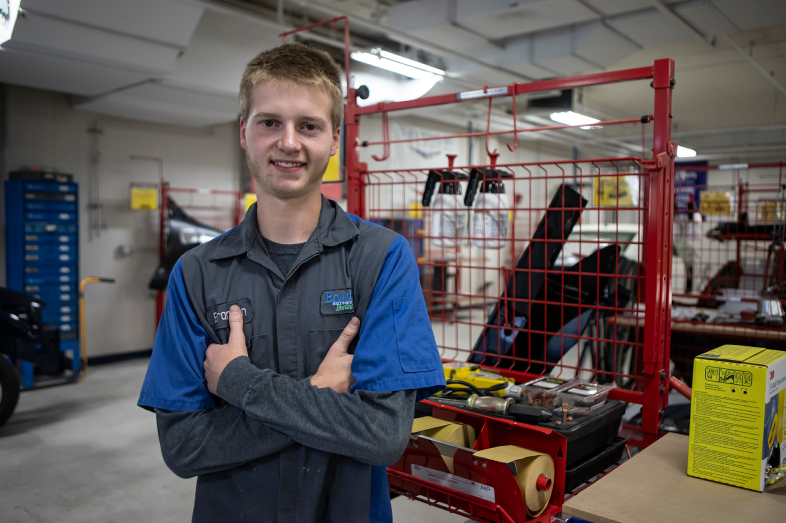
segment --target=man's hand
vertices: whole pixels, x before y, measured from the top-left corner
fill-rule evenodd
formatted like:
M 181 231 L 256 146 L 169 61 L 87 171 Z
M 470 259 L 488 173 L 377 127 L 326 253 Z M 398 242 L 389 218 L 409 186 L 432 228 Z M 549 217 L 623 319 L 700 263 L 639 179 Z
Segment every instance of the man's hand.
M 238 305 L 231 305 L 229 316 L 230 334 L 228 343 L 224 345 L 218 344 L 212 344 L 207 348 L 204 366 L 205 374 L 209 391 L 213 394 L 216 394 L 217 385 L 221 374 L 228 363 L 239 356 L 249 356 L 243 331 L 243 317 Z
M 353 317 L 338 339 L 329 350 L 315 375 L 311 377 L 311 385 L 321 388 L 330 388 L 337 392 L 349 392 L 350 387 L 356 382 L 351 373 L 351 367 L 353 356 L 347 353 L 350 344 L 359 331 L 359 321 L 358 317 Z

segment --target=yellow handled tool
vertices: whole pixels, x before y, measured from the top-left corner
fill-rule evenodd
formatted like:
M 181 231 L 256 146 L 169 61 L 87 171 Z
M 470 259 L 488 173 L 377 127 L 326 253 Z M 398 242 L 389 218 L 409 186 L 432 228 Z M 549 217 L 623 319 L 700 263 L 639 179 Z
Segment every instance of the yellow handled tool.
M 81 350 L 82 362 L 79 371 L 80 375 L 77 382 L 81 382 L 87 377 L 87 368 L 88 362 L 86 346 L 86 324 L 85 315 L 84 292 L 86 285 L 93 283 L 115 283 L 115 279 L 109 278 L 90 277 L 81 281 L 79 287 L 80 328 Z

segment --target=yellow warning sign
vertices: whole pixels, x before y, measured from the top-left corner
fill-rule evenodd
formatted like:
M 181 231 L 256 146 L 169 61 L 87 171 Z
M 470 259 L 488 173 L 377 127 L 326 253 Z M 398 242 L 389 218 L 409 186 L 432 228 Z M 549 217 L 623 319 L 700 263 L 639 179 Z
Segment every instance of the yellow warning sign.
M 340 149 L 341 148 L 337 149 L 337 153 L 330 158 L 327 168 L 323 177 L 323 182 L 337 182 L 341 181 L 339 160 L 340 158 Z
M 700 198 L 701 206 L 700 211 L 702 215 L 726 215 L 731 214 L 732 211 L 733 191 L 702 191 L 700 194 Z
M 770 220 L 778 220 L 782 219 L 784 215 L 783 211 L 783 207 L 781 202 L 771 201 L 766 201 L 760 203 L 760 219 L 769 221 Z
M 130 196 L 130 205 L 132 210 L 154 210 L 158 208 L 158 191 L 156 187 L 136 187 L 132 186 Z
M 634 195 L 631 185 L 625 176 L 602 176 L 593 179 L 593 206 L 635 206 Z

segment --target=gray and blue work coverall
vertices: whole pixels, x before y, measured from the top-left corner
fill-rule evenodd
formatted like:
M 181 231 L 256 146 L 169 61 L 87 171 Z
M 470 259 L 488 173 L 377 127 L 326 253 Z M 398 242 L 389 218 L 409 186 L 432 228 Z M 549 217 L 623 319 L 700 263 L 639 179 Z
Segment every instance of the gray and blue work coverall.
M 171 273 L 165 310 L 158 328 L 153 353 L 138 404 L 156 412 L 162 452 L 167 465 L 181 477 L 198 476 L 192 521 L 199 522 L 390 522 L 392 518 L 385 467 L 396 462 L 407 444 L 416 401 L 445 387 L 444 374 L 421 290 L 417 264 L 407 239 L 389 230 L 346 213 L 334 202 L 324 198 L 318 224 L 286 275 L 272 260 L 257 228 L 256 205 L 250 208 L 243 222 L 231 231 L 183 255 Z M 312 386 L 309 382 L 332 345 L 354 315 L 362 321 L 354 346 L 352 373 L 356 380 L 349 394 Z M 203 367 L 207 345 L 229 341 L 228 310 L 235 303 L 241 307 L 249 356 L 233 359 L 222 372 L 215 397 L 207 390 Z

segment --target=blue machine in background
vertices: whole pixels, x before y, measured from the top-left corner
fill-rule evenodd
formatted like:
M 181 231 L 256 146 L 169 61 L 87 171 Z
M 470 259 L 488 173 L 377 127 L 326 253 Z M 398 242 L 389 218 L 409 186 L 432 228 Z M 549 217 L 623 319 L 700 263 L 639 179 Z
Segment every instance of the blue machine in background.
M 58 327 L 60 333 L 60 350 L 70 363 L 71 371 L 76 372 L 82 365 L 79 343 L 78 210 L 78 185 L 72 181 L 72 176 L 56 173 L 32 171 L 10 173 L 11 179 L 5 182 L 6 246 L 7 287 L 28 294 L 45 303 L 41 313 L 42 322 Z M 21 359 L 18 363 L 22 390 L 36 386 L 35 367 L 33 363 Z

